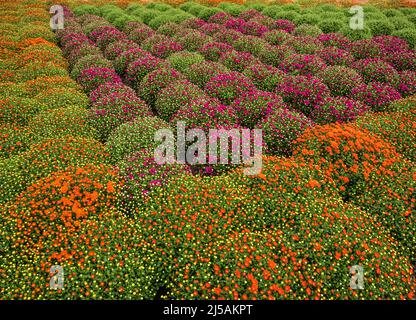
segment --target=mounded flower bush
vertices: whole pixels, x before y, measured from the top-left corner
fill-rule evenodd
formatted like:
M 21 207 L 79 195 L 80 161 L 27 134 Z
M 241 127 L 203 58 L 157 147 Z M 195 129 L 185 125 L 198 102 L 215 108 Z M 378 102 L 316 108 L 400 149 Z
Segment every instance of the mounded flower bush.
M 148 57 L 151 55 L 149 53 L 140 48 L 133 48 L 123 52 L 115 59 L 113 63 L 114 67 L 118 74 L 123 75 L 127 68 L 128 68 L 129 64 L 138 59 Z
M 316 54 L 328 65 L 337 65 L 350 66 L 355 60 L 354 58 L 349 51 L 335 47 L 336 46 L 328 46 L 323 49 L 318 51 Z
M 409 184 L 410 178 L 415 173 L 393 146 L 379 137 L 366 130 L 361 130 L 352 124 L 333 124 L 324 126 L 317 126 L 308 131 L 298 139 L 298 146 L 295 151 L 301 158 L 319 165 L 327 176 L 331 177 L 336 183 L 344 200 L 356 201 L 361 204 L 366 204 L 365 206 L 392 235 L 407 248 L 414 252 L 413 238 L 412 236 L 414 225 L 412 221 L 415 217 L 411 213 L 408 195 L 412 192 L 412 188 Z M 385 210 L 389 207 L 393 208 L 388 214 Z M 397 192 L 392 190 L 397 188 Z
M 267 44 L 267 42 L 261 38 L 259 37 L 253 36 L 249 36 L 245 35 L 247 36 L 242 36 L 237 39 L 232 45 L 237 51 L 248 52 L 256 56 L 260 53 Z
M 397 86 L 399 78 L 398 74 L 394 67 L 380 59 L 374 59 L 370 58 L 368 59 L 364 59 L 356 61 L 352 66 L 359 72 L 361 73 L 366 83 L 367 82 L 381 82 L 389 84 L 393 86 Z
M 405 97 L 410 95 L 414 95 L 416 92 L 416 72 L 412 71 L 401 71 L 403 72 L 399 72 L 399 81 L 398 90 L 404 98 Z
M 351 68 L 346 67 L 342 66 L 330 66 L 317 73 L 317 77 L 321 79 L 328 87 L 330 90 L 332 95 L 339 96 L 346 96 L 350 94 L 352 89 L 364 83 L 360 73 Z
M 73 219 L 79 225 L 76 229 L 76 236 L 70 238 L 62 231 L 53 233 L 61 239 L 61 243 L 54 243 L 53 238 L 43 241 L 44 248 L 50 247 L 54 250 L 44 250 L 31 254 L 29 259 L 21 257 L 22 245 L 13 244 L 6 247 L 8 253 L 0 257 L 1 272 L 0 284 L 8 289 L 4 296 L 10 299 L 117 299 L 121 298 L 152 299 L 156 297 L 158 285 L 161 275 L 154 266 L 152 262 L 155 258 L 151 245 L 144 239 L 132 220 L 128 220 L 124 215 L 111 209 L 107 209 L 95 217 Z M 49 272 L 52 265 L 59 265 L 63 267 L 65 276 L 64 284 L 65 290 L 51 290 L 48 285 L 51 277 Z M 92 196 L 88 195 L 88 189 L 80 195 L 88 199 L 95 196 L 96 184 L 90 188 Z M 63 224 L 56 218 L 53 225 L 44 230 L 46 234 Z M 44 191 L 59 190 L 59 186 L 52 189 L 43 188 Z M 105 199 L 101 194 L 94 203 Z M 19 240 L 12 233 L 11 242 Z M 47 183 L 54 183 L 49 179 Z M 77 190 L 75 185 L 73 194 Z M 5 234 L 10 237 L 11 232 Z M 0 233 L 3 237 L 3 229 Z M 57 176 L 55 181 L 59 181 Z
M 126 31 L 128 35 L 128 39 L 129 39 L 140 45 L 146 40 L 156 35 L 156 32 L 149 27 L 145 25 L 146 26 L 141 26 L 137 27 L 130 31 Z
M 351 97 L 360 101 L 371 107 L 373 111 L 383 111 L 388 110 L 390 103 L 401 98 L 400 93 L 396 89 L 389 85 L 384 83 L 376 82 L 371 82 L 371 83 L 358 86 L 351 90 Z
M 169 66 L 169 63 L 165 60 L 149 55 L 147 55 L 136 59 L 129 64 L 126 70 L 125 79 L 132 87 L 136 87 L 141 80 L 148 74 L 153 71 L 157 69 Z
M 74 106 L 70 106 L 49 110 L 43 111 L 38 114 L 29 121 L 28 126 L 34 135 L 34 139 L 39 141 L 43 139 L 62 137 L 68 135 L 96 138 L 97 134 L 95 129 L 87 125 L 88 111 L 86 109 Z
M 110 133 L 121 124 L 140 118 L 153 115 L 150 109 L 144 101 L 137 97 L 134 91 L 126 90 L 119 92 L 112 92 L 94 102 L 89 112 L 89 118 L 88 120 L 89 124 L 97 130 L 99 140 L 105 141 Z
M 183 106 L 187 104 L 190 101 L 200 98 L 208 98 L 205 92 L 197 86 L 193 84 L 187 80 L 178 80 L 173 82 L 169 85 L 160 91 L 155 102 L 155 109 L 159 117 L 168 122 L 174 114 Z
M 199 51 L 205 58 L 205 59 L 216 62 L 222 55 L 233 50 L 232 46 L 228 44 L 220 42 L 209 42 L 199 49 Z
M 319 56 L 310 54 L 292 54 L 283 60 L 279 66 L 279 68 L 288 73 L 295 75 L 313 76 L 314 75 L 321 70 L 326 67 L 326 64 Z
M 287 75 L 282 71 L 274 67 L 261 63 L 255 63 L 255 64 L 248 66 L 243 72 L 244 75 L 251 79 L 256 87 L 262 90 L 269 91 L 273 92 L 278 84 L 282 83 Z
M 319 41 L 320 41 L 325 45 L 323 46 L 329 47 L 333 46 L 343 50 L 349 49 L 351 42 L 349 39 L 340 33 L 325 33 L 318 36 Z
M 311 113 L 310 117 L 315 122 L 319 124 L 325 124 L 333 122 L 346 122 L 352 120 L 368 111 L 369 107 L 362 103 L 362 102 L 346 98 L 347 97 L 328 97 L 321 103 L 316 105 Z
M 302 24 L 297 26 L 293 33 L 293 35 L 298 36 L 308 36 L 317 37 L 321 34 L 323 33 L 323 32 L 320 27 L 316 26 L 317 25 L 306 24 Z
M 142 232 L 167 253 L 165 257 L 170 263 L 165 272 L 171 275 L 167 280 L 168 286 L 166 297 L 176 298 L 245 299 L 321 298 L 334 295 L 340 298 L 353 298 L 377 296 L 380 284 L 389 296 L 403 297 L 413 290 L 409 260 L 398 253 L 398 247 L 369 215 L 364 212 L 357 214 L 357 208 L 346 206 L 339 200 L 327 200 L 323 197 L 328 195 L 326 187 L 317 181 L 319 174 L 316 168 L 298 164 L 292 160 L 263 158 L 265 163 L 264 173 L 252 178 L 244 177 L 240 171 L 230 177 L 216 177 L 208 179 L 184 179 L 173 181 L 170 185 L 170 193 L 156 201 L 153 215 L 143 210 L 144 215 L 140 219 Z M 370 265 L 368 276 L 371 293 L 362 290 L 353 291 L 349 289 L 350 278 L 345 279 L 341 274 L 348 273 L 350 266 L 361 262 Z M 384 268 L 392 271 L 394 280 L 380 271 Z M 394 273 L 398 260 L 402 273 Z M 392 286 L 400 279 L 400 288 Z M 194 196 L 202 200 L 195 205 Z M 321 276 L 322 272 L 328 275 L 324 280 Z M 328 227 L 336 232 L 328 234 Z M 287 206 L 287 202 L 293 202 L 292 206 Z M 348 247 L 343 243 L 352 243 Z M 379 259 L 383 255 L 387 259 Z M 389 260 L 393 255 L 396 259 Z M 371 247 L 371 251 L 364 248 Z
M 255 87 L 251 80 L 242 74 L 237 72 L 232 72 L 224 74 L 220 74 L 212 78 L 205 86 L 205 90 L 208 94 L 226 104 L 229 104 L 244 93 L 255 89 Z
M 243 93 L 242 96 L 235 99 L 232 105 L 236 113 L 238 121 L 241 126 L 249 128 L 254 129 L 259 122 L 271 113 L 275 111 L 280 108 L 284 108 L 285 106 L 281 97 L 273 93 L 264 91 L 255 90 Z
M 123 82 L 119 76 L 114 69 L 108 68 L 92 67 L 94 68 L 85 69 L 83 70 L 77 80 L 86 92 L 88 93 L 96 89 L 101 85 L 107 83 L 117 84 Z
M 313 54 L 317 51 L 321 50 L 324 46 L 323 45 L 317 38 L 310 36 L 296 36 L 298 37 L 288 38 L 283 44 L 291 47 L 294 48 L 297 53 L 302 54 Z
M 286 59 L 291 56 L 295 54 L 295 52 L 292 47 L 291 47 L 284 45 L 265 45 L 263 48 L 257 55 L 260 61 L 266 64 L 276 67 L 280 67 L 281 63 Z
M 188 80 L 194 84 L 198 85 L 200 88 L 204 88 L 205 85 L 214 77 L 220 74 L 223 74 L 231 71 L 223 65 L 216 62 L 207 61 L 203 61 L 194 64 L 187 69 L 184 73 Z
M 394 175 L 395 166 L 400 163 L 401 157 L 392 145 L 366 130 L 360 130 L 353 124 L 346 124 L 335 123 L 321 126 L 315 126 L 297 139 L 296 145 L 294 153 L 303 160 L 307 162 L 311 161 L 320 166 L 326 175 L 331 177 L 335 181 L 340 192 L 344 199 L 351 199 L 364 192 L 363 183 L 368 186 L 378 176 L 383 175 L 393 177 Z
M 7 97 L 0 100 L 0 123 L 3 124 L 26 125 L 30 119 L 41 111 L 45 107 L 34 99 L 27 98 L 11 97 Z
M 376 58 L 381 55 L 381 48 L 379 44 L 371 39 L 362 39 L 364 40 L 355 41 L 351 43 L 349 50 L 353 56 L 357 59 Z
M 407 70 L 414 71 L 416 70 L 416 54 L 414 51 L 408 50 L 403 50 L 401 51 L 397 51 L 393 53 L 395 54 L 387 54 L 382 57 L 382 59 L 389 63 L 393 66 L 399 71 L 403 71 Z
M 233 50 L 234 51 L 229 51 L 222 54 L 223 55 L 219 58 L 218 62 L 233 71 L 241 72 L 248 66 L 253 64 L 257 62 L 259 62 L 251 53 L 247 52 L 240 52 Z
M 184 78 L 183 74 L 170 67 L 164 67 L 153 71 L 146 75 L 140 82 L 137 87 L 137 91 L 140 97 L 144 100 L 150 105 L 154 105 L 155 101 L 160 90 L 161 90 L 167 86 L 172 82 L 176 80 L 180 80 Z
M 221 102 L 215 99 L 210 99 L 205 97 L 201 97 L 188 102 L 181 107 L 170 120 L 172 127 L 176 127 L 178 122 L 181 121 L 185 122 L 187 128 L 196 128 L 204 130 L 207 134 L 209 129 L 221 128 L 236 127 L 236 114 L 234 109 L 230 106 L 221 104 Z
M 130 49 L 137 48 L 139 47 L 136 43 L 131 40 L 126 39 L 122 39 L 111 43 L 105 48 L 104 55 L 107 59 L 111 60 L 115 60 L 120 54 Z
M 182 51 L 181 52 L 177 52 L 170 55 L 167 59 L 167 60 L 170 64 L 170 66 L 180 72 L 183 72 L 191 66 L 196 63 L 198 63 L 204 61 L 204 57 L 200 54 L 194 52 Z
M 112 63 L 108 60 L 104 58 L 101 54 L 97 54 L 99 55 L 88 55 L 83 57 L 78 60 L 71 71 L 71 77 L 74 79 L 78 79 L 78 78 L 84 70 L 92 68 L 112 68 Z
M 31 145 L 28 150 L 17 155 L 0 162 L 1 170 L 0 178 L 3 187 L 0 202 L 6 202 L 12 200 L 29 185 L 38 179 L 46 177 L 55 171 L 63 170 L 69 166 L 108 163 L 108 154 L 105 150 L 104 146 L 93 139 L 67 135 L 60 138 L 45 139 L 44 141 Z
M 117 206 L 120 211 L 128 215 L 140 214 L 137 209 L 142 207 L 141 202 L 152 202 L 152 190 L 158 187 L 166 187 L 170 179 L 175 178 L 179 175 L 191 174 L 190 170 L 186 164 L 173 163 L 163 164 L 156 162 L 154 155 L 154 150 L 150 149 L 144 149 L 132 154 L 125 159 L 117 163 L 117 173 L 120 183 L 120 193 Z
M 391 144 L 402 154 L 410 160 L 414 162 L 416 159 L 416 149 L 414 145 L 414 138 L 416 131 L 414 124 L 415 118 L 415 113 L 410 111 L 395 111 L 397 112 L 371 113 L 367 113 L 357 118 L 355 123 L 359 128 L 368 130 L 373 133 L 386 140 Z
M 282 44 L 293 36 L 290 34 L 284 31 L 280 30 L 271 30 L 267 32 L 265 32 L 262 36 L 262 38 L 272 45 L 280 45 Z
M 42 109 L 45 110 L 53 109 L 66 106 L 76 106 L 86 108 L 88 107 L 89 103 L 87 96 L 77 88 L 71 88 L 60 87 L 56 88 L 53 88 L 43 91 L 34 97 L 34 98 L 39 104 L 43 106 Z
M 264 133 L 264 139 L 266 146 L 266 152 L 269 154 L 287 156 L 291 154 L 294 140 L 303 133 L 306 128 L 312 126 L 313 122 L 301 113 L 296 112 L 283 107 L 273 111 L 267 116 L 261 124 L 262 129 Z
M 212 41 L 211 37 L 197 30 L 192 30 L 182 35 L 179 33 L 174 37 L 180 46 L 189 51 L 197 51 L 203 47 L 203 46 Z M 182 50 L 181 48 L 180 50 L 176 50 L 178 51 Z
M 281 95 L 284 101 L 293 107 L 306 115 L 310 114 L 314 108 L 314 106 L 320 103 L 330 95 L 330 91 L 326 85 L 319 79 L 314 77 L 296 76 L 287 76 L 284 81 L 276 86 L 276 93 Z
M 14 155 L 24 151 L 28 149 L 31 143 L 33 137 L 33 133 L 26 127 L 13 125 L 14 124 L 2 124 L 0 127 L 0 158 L 7 158 Z
M 170 125 L 166 122 L 157 117 L 150 116 L 152 117 L 144 117 L 131 122 L 128 122 L 121 125 L 109 135 L 106 145 L 113 161 L 118 162 L 133 153 L 143 149 L 149 148 L 153 149 L 159 144 L 154 141 L 155 132 L 160 129 L 170 129 Z

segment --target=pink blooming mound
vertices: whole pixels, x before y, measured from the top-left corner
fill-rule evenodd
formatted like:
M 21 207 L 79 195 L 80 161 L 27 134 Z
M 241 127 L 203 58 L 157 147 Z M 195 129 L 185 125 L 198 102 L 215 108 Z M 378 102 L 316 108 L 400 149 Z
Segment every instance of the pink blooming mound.
M 88 93 L 99 87 L 101 85 L 105 83 L 122 83 L 121 78 L 117 74 L 114 69 L 106 68 L 92 67 L 94 68 L 85 69 L 83 70 L 77 80 L 81 85 L 86 92 Z
M 291 154 L 293 147 L 293 142 L 303 133 L 305 129 L 312 126 L 314 123 L 301 113 L 285 108 L 280 108 L 269 114 L 261 124 L 263 131 L 263 138 L 266 145 L 265 149 L 267 154 L 288 156 Z
M 165 60 L 149 55 L 147 55 L 142 57 L 138 58 L 130 63 L 127 68 L 125 77 L 126 81 L 134 87 L 149 73 L 159 68 L 168 66 L 168 64 Z
M 120 125 L 126 122 L 135 120 L 136 118 L 141 117 L 151 116 L 152 114 L 149 108 L 144 101 L 138 98 L 134 91 L 128 89 L 123 90 L 118 87 L 117 89 L 102 97 L 93 103 L 92 107 L 90 110 L 90 116 L 89 118 L 91 123 L 97 130 L 101 141 L 105 141 L 110 133 Z
M 242 29 L 242 32 L 247 35 L 259 36 L 260 37 L 261 36 L 269 30 L 267 27 L 259 23 L 253 21 L 250 21 L 246 22 Z
M 326 85 L 319 79 L 314 77 L 296 76 L 288 76 L 283 83 L 277 85 L 276 89 L 276 93 L 281 95 L 286 103 L 289 103 L 293 107 L 306 115 L 310 114 L 316 105 L 324 101 L 324 99 L 330 96 L 330 91 Z
M 170 55 L 175 52 L 181 51 L 183 50 L 183 46 L 176 42 L 169 39 L 164 41 L 163 41 L 153 44 L 151 47 L 147 48 L 149 52 L 156 56 L 160 58 L 166 58 Z
M 382 57 L 383 60 L 389 63 L 393 66 L 398 70 L 401 71 L 408 70 L 412 71 L 416 71 L 416 52 L 412 50 L 404 50 L 402 51 L 394 52 L 394 54 L 389 54 Z
M 330 66 L 315 75 L 322 80 L 328 87 L 333 95 L 338 96 L 345 96 L 349 95 L 352 89 L 364 82 L 361 76 L 356 70 L 343 66 Z
M 107 95 L 115 93 L 121 93 L 125 94 L 130 95 L 134 94 L 134 90 L 128 86 L 127 86 L 122 83 L 104 83 L 91 92 L 89 96 L 90 101 L 94 104 L 96 102 L 106 97 Z
M 311 119 L 315 122 L 321 124 L 325 124 L 333 122 L 346 122 L 354 119 L 358 116 L 363 114 L 371 108 L 359 101 L 346 98 L 347 97 L 329 97 L 319 104 L 315 105 L 315 107 L 311 113 Z
M 318 36 L 318 40 L 322 42 L 325 46 L 332 46 L 337 47 L 337 48 L 346 50 L 350 47 L 351 41 L 346 37 L 341 34 L 337 33 L 329 33 L 327 34 L 322 34 Z
M 378 58 L 369 58 L 356 61 L 352 66 L 354 68 L 363 76 L 365 82 L 384 82 L 389 84 L 393 86 L 397 86 L 399 80 L 399 76 L 397 70 L 392 66 L 388 63 Z
M 404 40 L 394 36 L 384 35 L 380 36 L 377 36 L 370 39 L 380 47 L 382 53 L 385 54 L 394 53 L 408 50 L 409 48 L 408 42 Z
M 167 67 L 163 68 L 157 69 L 151 72 L 144 77 L 137 86 L 137 91 L 142 99 L 146 101 L 149 104 L 153 106 L 159 92 L 164 88 L 176 80 L 184 79 L 184 76 L 179 72 L 172 68 Z
M 281 97 L 273 93 L 264 91 L 255 90 L 253 91 L 245 92 L 242 96 L 237 98 L 232 105 L 236 113 L 238 121 L 241 126 L 253 129 L 256 125 L 268 115 L 272 112 L 280 108 L 286 107 Z
M 269 28 L 272 29 L 277 29 L 285 31 L 289 33 L 293 32 L 295 30 L 296 26 L 294 23 L 288 20 L 282 19 L 278 19 L 280 20 L 276 20 L 274 26 Z
M 241 52 L 233 50 L 233 51 L 224 52 L 218 62 L 222 64 L 231 70 L 241 72 L 248 66 L 256 63 L 260 62 L 259 60 L 250 53 L 248 52 Z
M 120 54 L 130 49 L 139 47 L 139 45 L 132 41 L 127 39 L 123 39 L 123 40 L 116 41 L 112 43 L 107 46 L 104 52 L 104 55 L 107 59 L 112 60 L 116 59 Z
M 140 45 L 146 40 L 156 35 L 156 32 L 149 27 L 147 26 L 141 26 L 132 30 L 128 33 L 128 38 L 136 43 Z
M 238 17 L 238 18 L 242 19 L 246 21 L 248 21 L 254 18 L 258 17 L 262 17 L 263 15 L 258 11 L 254 9 L 251 9 L 244 11 L 239 14 Z
M 399 73 L 400 80 L 397 88 L 400 93 L 404 96 L 408 96 L 412 95 L 416 93 L 416 72 L 414 71 L 403 71 Z
M 205 21 L 199 18 L 191 18 L 184 21 L 179 25 L 184 28 L 198 29 L 204 26 L 206 23 Z
M 293 54 L 283 60 L 279 67 L 284 71 L 291 74 L 296 75 L 312 76 L 326 67 L 326 63 L 317 55 L 303 54 Z
M 373 111 L 386 111 L 390 103 L 401 98 L 401 94 L 394 88 L 388 84 L 384 83 L 376 82 L 372 82 L 368 84 L 363 84 L 355 88 L 351 92 L 351 97 L 360 101 L 371 107 Z
M 226 30 L 225 26 L 215 23 L 207 23 L 205 24 L 199 28 L 199 32 L 200 31 L 207 35 L 211 36 L 215 34 L 216 33 L 221 32 Z
M 149 53 L 139 47 L 137 48 L 133 48 L 123 52 L 113 61 L 113 64 L 115 69 L 120 75 L 124 75 L 125 72 L 130 63 L 137 59 L 148 56 L 147 57 L 151 56 Z
M 211 16 L 208 20 L 209 23 L 214 23 L 223 24 L 227 22 L 228 20 L 232 18 L 231 14 L 223 12 L 219 12 Z
M 95 43 L 103 50 L 106 49 L 109 44 L 125 39 L 127 39 L 127 35 L 124 33 L 115 28 L 109 27 L 101 27 L 103 28 L 99 31 L 98 30 L 98 29 L 92 33 L 90 37 L 94 39 L 94 34 L 95 32 L 100 32 L 99 33 L 96 37 Z
M 226 29 L 228 30 L 218 32 L 212 36 L 213 40 L 217 42 L 221 42 L 226 43 L 231 45 L 235 44 L 238 40 L 244 36 L 244 35 L 237 31 L 232 29 Z
M 381 49 L 379 44 L 369 39 L 362 39 L 364 40 L 359 40 L 352 43 L 351 44 L 349 50 L 353 56 L 357 59 L 376 58 L 380 56 L 381 54 Z
M 70 33 L 61 38 L 60 41 L 62 48 L 63 53 L 65 56 L 69 55 L 72 50 L 82 44 L 85 44 L 94 45 L 94 42 L 89 39 L 85 34 L 74 33 Z
M 351 54 L 349 51 L 335 47 L 336 46 L 328 46 L 323 49 L 316 52 L 316 53 L 326 64 L 331 65 L 337 65 L 350 66 L 355 60 L 355 59 Z
M 211 128 L 217 128 L 226 126 L 233 127 L 236 123 L 236 115 L 234 110 L 232 107 L 222 104 L 217 99 L 208 99 L 204 97 L 196 99 L 190 101 L 179 109 L 169 122 L 175 127 L 178 121 L 185 121 L 188 128 L 200 128 L 207 132 Z
M 250 78 L 257 88 L 262 90 L 269 91 L 273 92 L 275 89 L 277 84 L 279 84 L 283 82 L 287 74 L 279 69 L 269 65 L 261 63 L 256 63 L 248 66 L 243 72 L 243 74 Z
M 205 85 L 205 89 L 208 94 L 215 98 L 219 99 L 222 103 L 227 104 L 232 103 L 235 99 L 239 97 L 245 92 L 251 91 L 255 89 L 255 86 L 249 78 L 238 72 L 229 72 L 231 73 L 220 74 L 214 77 Z

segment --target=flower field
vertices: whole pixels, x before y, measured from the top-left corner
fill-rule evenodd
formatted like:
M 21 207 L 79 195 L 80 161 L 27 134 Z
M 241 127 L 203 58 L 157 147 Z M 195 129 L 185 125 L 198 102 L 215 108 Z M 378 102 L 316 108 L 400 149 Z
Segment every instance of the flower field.
M 248 299 L 253 300 L 416 299 L 416 7 L 405 1 L 359 3 L 344 1 L 321 3 L 312 1 L 284 2 L 214 1 L 186 2 L 92 1 L 70 0 L 55 3 L 37 0 L 5 0 L 0 6 L 0 299 Z M 261 130 L 261 171 L 253 175 L 245 175 L 246 163 L 160 163 L 154 156 L 159 144 L 156 137 L 163 130 L 179 138 L 180 123 L 207 136 L 213 129 L 235 132 Z M 358 4 L 363 11 L 363 28 L 351 28 L 351 6 Z M 352 268 L 362 266 L 364 288 L 352 287 Z M 62 267 L 63 287 L 53 288 L 52 266 Z M 61 16 L 64 27 L 54 28 L 56 9 Z M 236 154 L 227 141 L 226 151 Z M 196 151 L 199 158 L 210 158 Z

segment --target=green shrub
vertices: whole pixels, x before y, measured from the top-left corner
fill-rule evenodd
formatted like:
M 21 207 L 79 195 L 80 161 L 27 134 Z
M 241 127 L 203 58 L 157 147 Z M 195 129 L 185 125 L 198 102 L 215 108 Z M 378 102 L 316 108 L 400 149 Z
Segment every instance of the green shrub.
M 156 131 L 160 129 L 169 129 L 170 127 L 168 123 L 157 117 L 143 117 L 135 121 L 126 123 L 121 125 L 111 133 L 106 144 L 108 150 L 112 158 L 115 163 L 122 160 L 129 155 L 142 149 L 155 149 L 159 143 L 154 141 Z
M 414 29 L 415 27 L 415 25 L 411 22 L 405 18 L 397 17 L 394 17 L 389 19 L 389 21 L 393 24 L 396 31 L 400 31 L 403 29 Z
M 384 35 L 389 35 L 393 32 L 394 28 L 394 25 L 386 19 L 382 19 L 384 20 L 371 20 L 367 22 L 367 25 L 371 31 L 371 32 L 373 36 Z
M 345 26 L 345 24 L 343 21 L 335 19 L 324 19 L 319 22 L 318 25 L 324 33 L 329 33 L 338 32 L 341 28 Z
M 299 36 L 303 36 L 307 35 L 311 36 L 316 37 L 323 33 L 323 32 L 319 27 L 315 25 L 306 24 L 302 24 L 298 26 L 297 26 L 293 34 Z
M 276 5 L 269 5 L 271 6 L 267 6 L 262 12 L 263 14 L 272 18 L 275 19 L 278 14 L 279 14 L 281 10 L 280 6 Z
M 309 14 L 303 14 L 296 18 L 296 20 L 294 21 L 297 25 L 306 24 L 314 25 L 318 24 L 321 20 L 321 18 L 319 15 L 311 13 L 307 13 Z
M 170 63 L 171 66 L 175 69 L 181 72 L 183 72 L 191 66 L 196 63 L 204 61 L 204 57 L 200 54 L 199 53 L 184 51 L 180 51 L 182 52 L 176 52 L 169 56 L 167 59 Z
M 371 30 L 367 27 L 369 26 L 364 26 L 364 29 L 362 30 L 354 30 L 349 27 L 349 26 L 345 26 L 339 30 L 340 33 L 347 37 L 351 40 L 356 41 L 356 40 L 369 39 L 373 36 L 372 35 Z
M 197 99 L 208 98 L 205 92 L 196 85 L 191 83 L 187 80 L 178 80 L 173 82 L 163 89 L 159 93 L 155 102 L 155 109 L 159 117 L 166 121 L 170 121 L 171 117 L 179 110 L 179 108 L 186 104 L 190 101 Z
M 213 7 L 209 7 L 202 10 L 198 13 L 197 17 L 206 21 L 212 16 L 217 13 L 223 11 L 219 8 Z
M 172 21 L 172 17 L 164 14 L 157 16 L 148 23 L 149 26 L 153 29 L 157 29 L 167 23 L 171 21 Z

